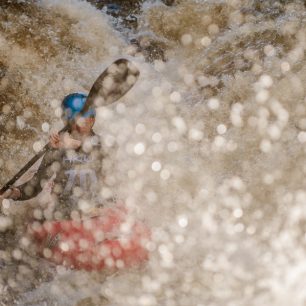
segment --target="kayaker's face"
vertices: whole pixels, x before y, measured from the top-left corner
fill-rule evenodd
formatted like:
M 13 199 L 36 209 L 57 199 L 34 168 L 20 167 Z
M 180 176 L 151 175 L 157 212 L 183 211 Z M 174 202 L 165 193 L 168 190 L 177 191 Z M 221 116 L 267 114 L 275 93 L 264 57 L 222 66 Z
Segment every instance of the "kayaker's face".
M 95 122 L 95 118 L 91 117 L 88 118 L 78 117 L 72 127 L 73 131 L 75 131 L 82 135 L 87 135 L 91 133 L 92 129 L 93 126 Z

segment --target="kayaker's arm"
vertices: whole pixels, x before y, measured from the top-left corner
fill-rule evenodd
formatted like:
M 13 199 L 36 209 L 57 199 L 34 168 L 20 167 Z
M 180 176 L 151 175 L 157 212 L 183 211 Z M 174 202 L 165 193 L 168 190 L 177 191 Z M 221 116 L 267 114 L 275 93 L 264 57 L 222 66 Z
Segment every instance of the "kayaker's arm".
M 30 199 L 35 197 L 42 191 L 43 187 L 42 185 L 49 180 L 52 175 L 52 171 L 50 171 L 50 167 L 53 163 L 59 159 L 60 152 L 57 150 L 52 150 L 48 152 L 47 152 L 44 157 L 38 170 L 32 178 L 32 179 L 21 185 L 17 187 L 20 192 L 20 196 L 16 199 L 15 197 L 15 200 L 20 201 L 22 201 Z
M 41 170 L 39 169 L 32 179 L 29 181 L 17 187 L 13 187 L 6 190 L 4 194 L 1 197 L 3 198 L 12 199 L 16 201 L 22 201 L 30 199 L 34 197 L 39 194 L 42 190 L 42 188 L 40 182 L 40 175 L 37 173 Z
M 58 135 L 58 133 L 53 133 L 55 134 L 50 135 L 50 144 L 53 149 L 45 154 L 45 155 L 38 170 L 35 174 L 32 179 L 25 183 L 17 187 L 13 187 L 6 191 L 2 196 L 4 198 L 10 198 L 16 201 L 23 201 L 28 200 L 37 196 L 41 192 L 43 188 L 42 183 L 47 182 L 52 175 L 52 171 L 48 168 L 56 161 L 60 161 L 63 150 L 70 149 L 75 149 L 80 148 L 81 142 L 72 138 L 71 138 L 70 134 L 66 133 L 62 135 Z
M 22 185 L 17 187 L 20 192 L 20 196 L 15 200 L 20 201 L 22 201 L 30 199 L 36 197 L 42 190 L 41 181 L 41 177 L 42 179 L 43 175 L 41 175 L 40 171 L 43 171 L 44 173 L 43 169 L 39 168 L 37 172 L 30 181 L 29 181 Z

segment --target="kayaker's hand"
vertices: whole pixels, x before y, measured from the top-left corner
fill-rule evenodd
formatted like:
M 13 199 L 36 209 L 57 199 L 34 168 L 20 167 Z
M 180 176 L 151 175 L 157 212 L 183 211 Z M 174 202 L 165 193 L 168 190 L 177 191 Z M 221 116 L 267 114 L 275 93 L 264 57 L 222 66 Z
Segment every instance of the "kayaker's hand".
M 52 133 L 50 137 L 50 143 L 52 148 L 59 149 L 63 148 L 64 149 L 78 149 L 81 145 L 81 141 L 73 139 L 68 132 L 60 135 L 57 133 Z
M 52 148 L 58 149 L 62 147 L 61 138 L 60 140 L 60 135 L 58 133 L 54 133 L 50 135 L 50 143 Z
M 5 199 L 9 199 L 18 200 L 16 199 L 20 198 L 21 194 L 20 190 L 17 188 L 11 188 L 7 190 L 0 196 Z

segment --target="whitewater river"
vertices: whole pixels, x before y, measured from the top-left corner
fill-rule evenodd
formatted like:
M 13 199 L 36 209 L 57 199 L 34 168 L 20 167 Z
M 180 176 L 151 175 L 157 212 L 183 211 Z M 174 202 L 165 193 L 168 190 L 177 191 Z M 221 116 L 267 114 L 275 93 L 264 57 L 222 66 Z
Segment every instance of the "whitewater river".
M 112 106 L 99 108 L 94 129 L 101 139 L 106 157 L 103 161 L 104 179 L 100 194 L 106 198 L 114 196 L 124 200 L 134 215 L 144 220 L 152 228 L 152 242 L 148 244 L 150 259 L 144 266 L 111 274 L 74 271 L 51 265 L 25 248 L 26 242 L 22 237 L 26 218 L 31 212 L 22 210 L 22 202 L 16 209 L 21 213 L 10 213 L 2 209 L 0 220 L 0 305 L 42 305 L 177 306 L 304 306 L 306 302 L 305 278 L 306 274 L 306 60 L 306 10 L 304 1 L 212 0 L 177 0 L 170 7 L 159 1 L 144 1 L 134 12 L 135 16 L 114 17 L 84 1 L 72 0 L 8 1 L 2 0 L 0 6 L 0 179 L 1 186 L 29 160 L 48 138 L 49 132 L 61 128 L 60 102 L 65 95 L 77 91 L 88 92 L 94 80 L 113 60 L 122 57 L 132 60 L 140 70 L 140 79 L 129 93 Z M 33 216 L 39 219 L 44 212 L 36 209 Z M 136 20 L 138 24 L 127 27 L 127 20 Z

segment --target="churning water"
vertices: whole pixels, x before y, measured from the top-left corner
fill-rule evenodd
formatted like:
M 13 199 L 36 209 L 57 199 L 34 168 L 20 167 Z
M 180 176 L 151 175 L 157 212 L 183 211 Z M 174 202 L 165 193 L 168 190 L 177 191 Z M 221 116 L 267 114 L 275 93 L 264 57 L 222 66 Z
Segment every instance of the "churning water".
M 47 139 L 49 131 L 60 128 L 60 102 L 64 95 L 74 91 L 87 91 L 100 72 L 116 58 L 125 57 L 135 62 L 141 72 L 140 79 L 131 91 L 113 106 L 98 109 L 95 130 L 101 138 L 106 156 L 103 162 L 104 178 L 100 193 L 106 198 L 115 196 L 125 201 L 135 215 L 144 219 L 151 226 L 153 240 L 148 246 L 151 253 L 149 262 L 139 269 L 125 270 L 112 275 L 71 271 L 52 266 L 23 249 L 22 230 L 26 214 L 5 212 L 0 217 L 1 242 L 0 249 L 0 300 L 3 305 L 66 305 L 179 306 L 270 306 L 305 305 L 306 240 L 306 101 L 305 97 L 306 71 L 305 53 L 306 45 L 306 10 L 304 1 L 214 0 L 181 0 L 168 7 L 159 1 L 145 1 L 139 13 L 137 29 L 114 31 L 115 20 L 82 0 L 42 0 L 38 1 L 2 1 L 0 5 L 0 150 L 0 183 L 5 183 Z M 162 50 L 163 56 L 157 55 L 152 62 L 145 61 L 145 51 Z M 138 40 L 138 47 L 129 44 L 130 39 Z M 36 209 L 34 216 L 40 216 Z

